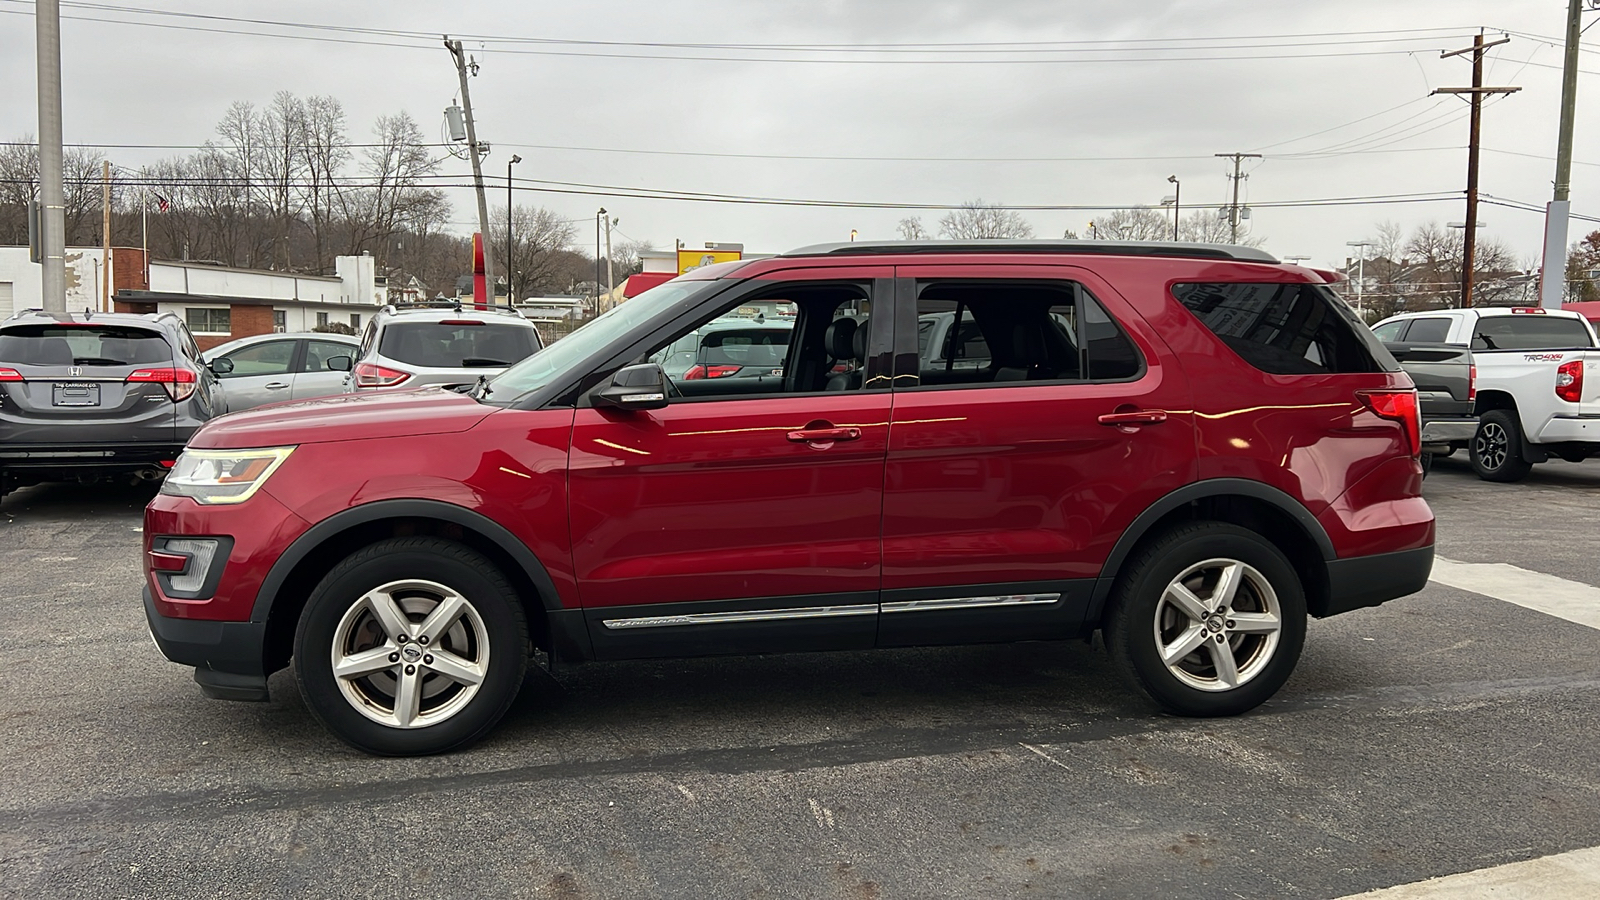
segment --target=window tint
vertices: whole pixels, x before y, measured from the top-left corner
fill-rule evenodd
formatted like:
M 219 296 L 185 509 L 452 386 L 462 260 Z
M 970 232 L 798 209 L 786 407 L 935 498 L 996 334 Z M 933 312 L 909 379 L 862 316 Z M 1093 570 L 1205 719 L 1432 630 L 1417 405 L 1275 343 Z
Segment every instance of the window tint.
M 312 340 L 307 342 L 305 358 L 303 364 L 302 371 L 313 372 L 321 372 L 330 371 L 326 361 L 330 359 L 341 356 L 354 357 L 356 350 L 354 346 L 328 341 Z
M 1442 343 L 1447 340 L 1452 320 L 1445 317 L 1430 317 L 1413 319 L 1405 334 L 1406 342 L 1427 343 Z
M 1245 361 L 1263 371 L 1274 374 L 1316 374 L 1382 371 L 1368 348 L 1371 334 L 1324 285 L 1239 283 L 1175 284 L 1172 294 L 1200 320 L 1202 324 Z M 1355 332 L 1357 327 L 1367 333 L 1365 340 Z
M 225 356 L 235 364 L 233 370 L 219 377 L 230 378 L 284 374 L 289 371 L 293 357 L 296 342 L 292 340 L 275 340 L 253 344 L 229 353 Z
M 719 318 L 706 322 L 659 345 L 644 357 L 661 365 L 671 382 L 674 393 L 687 401 L 706 396 L 728 399 L 743 395 L 857 390 L 862 387 L 871 305 L 868 284 L 813 284 L 809 283 L 774 287 L 754 297 L 742 298 Z M 781 315 L 767 316 L 766 310 L 775 308 Z M 793 318 L 780 313 L 793 309 Z
M 1408 320 L 1399 320 L 1386 323 L 1373 328 L 1374 336 L 1381 341 L 1390 342 L 1398 340 L 1401 332 L 1407 324 Z
M 453 324 L 456 320 L 439 321 L 391 322 L 379 338 L 379 354 L 391 359 L 418 366 L 444 368 L 501 367 L 512 365 L 533 354 L 537 349 L 530 326 L 488 322 L 473 324 Z
M 919 284 L 918 307 L 919 384 L 929 386 L 1055 381 L 1118 380 L 1137 376 L 1143 363 L 1127 335 L 1081 285 L 1066 282 L 1044 283 L 998 281 L 929 282 Z
M 1471 344 L 1471 349 L 1488 350 L 1500 349 L 1511 350 L 1561 349 L 1593 346 L 1590 337 L 1582 322 L 1575 318 L 1542 314 L 1513 314 L 1481 317 L 1478 321 Z
M 118 326 L 75 326 L 29 325 L 10 328 L 0 335 L 0 363 L 45 366 L 115 367 L 172 362 L 173 356 L 167 343 L 158 332 Z

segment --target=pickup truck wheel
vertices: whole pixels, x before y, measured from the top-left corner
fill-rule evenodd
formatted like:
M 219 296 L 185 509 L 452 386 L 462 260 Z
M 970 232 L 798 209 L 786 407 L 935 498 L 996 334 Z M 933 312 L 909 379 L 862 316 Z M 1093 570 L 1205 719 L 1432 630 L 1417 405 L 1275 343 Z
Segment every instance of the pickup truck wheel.
M 1470 449 L 1470 458 L 1473 469 L 1484 480 L 1499 482 L 1514 482 L 1526 477 L 1532 466 L 1521 457 L 1521 429 L 1514 411 L 1496 409 L 1481 415 L 1477 432 Z
M 1223 716 L 1248 712 L 1275 694 L 1292 672 L 1300 654 L 1306 630 L 1306 604 L 1300 579 L 1285 555 L 1260 534 L 1227 523 L 1197 522 L 1176 527 L 1144 548 L 1128 561 L 1113 591 L 1104 629 L 1107 647 L 1123 677 L 1170 713 L 1188 716 Z
M 358 749 L 378 755 L 424 755 L 460 749 L 483 737 L 506 712 L 522 684 L 528 660 L 526 620 L 514 590 L 490 561 L 467 547 L 440 538 L 389 539 L 362 549 L 335 566 L 313 591 L 298 624 L 294 646 L 294 668 L 302 693 L 314 715 L 336 736 Z

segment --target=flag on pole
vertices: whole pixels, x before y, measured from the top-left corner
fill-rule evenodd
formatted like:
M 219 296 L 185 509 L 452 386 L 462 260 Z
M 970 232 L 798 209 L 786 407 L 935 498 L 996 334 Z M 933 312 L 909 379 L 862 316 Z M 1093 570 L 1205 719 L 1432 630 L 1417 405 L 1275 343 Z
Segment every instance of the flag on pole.
M 168 199 L 156 192 L 152 191 L 151 193 L 157 201 L 158 211 L 164 213 L 168 211 L 170 206 Z

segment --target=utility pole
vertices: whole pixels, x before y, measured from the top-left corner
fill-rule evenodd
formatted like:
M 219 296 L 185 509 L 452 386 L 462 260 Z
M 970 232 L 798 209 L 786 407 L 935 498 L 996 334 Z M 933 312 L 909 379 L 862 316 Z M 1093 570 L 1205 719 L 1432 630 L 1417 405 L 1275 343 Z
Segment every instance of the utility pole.
M 513 287 L 512 262 L 515 256 L 515 246 L 513 236 L 513 222 L 512 207 L 513 201 L 512 166 L 522 161 L 520 155 L 513 154 L 507 164 L 507 210 L 506 214 L 507 234 L 506 274 L 508 285 L 508 303 L 514 306 L 516 301 Z
M 608 303 L 612 299 L 611 294 L 614 290 L 614 276 L 612 258 L 611 231 L 613 224 L 619 221 L 607 215 L 604 220 L 605 230 L 606 275 Z
M 607 215 L 607 210 L 602 207 L 597 211 L 596 228 L 595 284 L 594 311 L 597 316 L 600 312 L 600 264 L 601 242 L 601 224 Z
M 1473 66 L 1472 83 L 1471 88 L 1437 88 L 1431 94 L 1468 94 L 1470 106 L 1469 146 L 1461 285 L 1461 308 L 1470 308 L 1473 304 L 1472 294 L 1474 283 L 1475 254 L 1480 146 L 1480 125 L 1482 97 L 1491 94 L 1510 94 L 1519 91 L 1520 87 L 1484 87 L 1482 83 L 1484 55 L 1487 49 L 1509 42 L 1509 36 L 1485 44 L 1481 31 L 1470 48 L 1441 52 L 1441 59 L 1471 53 Z
M 1564 294 L 1566 274 L 1567 241 L 1570 207 L 1569 196 L 1579 51 L 1581 0 L 1569 0 L 1556 170 L 1552 202 L 1548 205 L 1541 272 L 1541 307 L 1560 309 Z
M 483 250 L 487 300 L 492 306 L 494 297 L 494 273 L 487 207 L 481 160 L 485 149 L 477 140 L 468 86 L 468 63 L 464 55 L 461 42 L 451 40 L 445 34 L 443 42 L 451 54 L 458 72 L 464 116 L 477 201 L 479 226 L 483 237 Z M 477 66 L 474 61 L 470 67 L 476 75 Z
M 36 28 L 37 99 L 39 127 L 41 263 L 42 267 L 42 308 L 47 311 L 66 312 L 65 239 L 60 33 L 59 0 L 37 0 L 35 6 Z
M 110 289 L 110 259 L 111 229 L 111 188 L 110 165 L 109 160 L 103 160 L 103 191 L 102 196 L 103 226 L 103 252 L 101 270 L 101 296 L 99 306 L 102 311 L 111 312 Z
M 1245 158 L 1262 158 L 1260 153 L 1236 153 L 1219 153 L 1213 155 L 1220 158 L 1231 158 L 1233 162 L 1233 173 L 1229 176 L 1232 181 L 1232 201 L 1227 208 L 1228 216 L 1231 226 L 1231 243 L 1237 244 L 1239 237 L 1239 229 L 1242 213 L 1242 208 L 1239 202 L 1240 182 L 1249 176 L 1241 173 L 1241 161 Z

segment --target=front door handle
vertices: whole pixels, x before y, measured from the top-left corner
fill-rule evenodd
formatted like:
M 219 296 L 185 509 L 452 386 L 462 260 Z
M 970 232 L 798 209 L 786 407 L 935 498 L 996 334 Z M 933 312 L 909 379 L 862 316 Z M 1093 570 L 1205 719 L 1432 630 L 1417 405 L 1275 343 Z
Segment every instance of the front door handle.
M 1163 410 L 1147 410 L 1137 409 L 1120 411 L 1101 415 L 1097 418 L 1101 425 L 1124 427 L 1133 427 L 1157 424 L 1167 421 L 1168 413 Z
M 826 427 L 808 428 L 786 432 L 787 441 L 793 442 L 816 443 L 858 440 L 861 436 L 861 429 L 857 427 Z
M 287 389 L 290 385 L 288 383 L 276 382 L 265 384 L 267 390 Z

